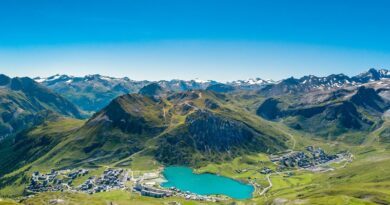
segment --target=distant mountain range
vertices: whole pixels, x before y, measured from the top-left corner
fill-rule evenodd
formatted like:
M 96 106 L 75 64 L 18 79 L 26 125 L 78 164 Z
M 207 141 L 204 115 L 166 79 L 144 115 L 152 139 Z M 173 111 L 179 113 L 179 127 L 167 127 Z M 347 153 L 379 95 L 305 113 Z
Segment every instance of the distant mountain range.
M 253 92 L 257 95 L 271 97 L 281 102 L 290 94 L 298 96 L 304 93 L 310 93 L 337 90 L 338 95 L 342 95 L 342 89 L 368 84 L 382 83 L 381 91 L 376 92 L 385 99 L 389 99 L 387 79 L 390 79 L 390 71 L 383 69 L 379 70 L 371 69 L 352 78 L 342 74 L 334 74 L 324 77 L 318 77 L 311 75 L 297 79 L 293 77 L 276 82 L 271 80 L 263 80 L 259 78 L 222 83 L 214 81 L 191 80 L 149 81 L 137 81 L 126 78 L 117 78 L 98 75 L 89 75 L 82 77 L 76 77 L 65 75 L 57 75 L 46 78 L 37 78 L 33 80 L 29 78 L 10 78 L 4 75 L 0 75 L 0 93 L 2 97 L 0 101 L 1 116 L 0 121 L 0 134 L 1 138 L 37 124 L 50 113 L 78 118 L 89 116 L 105 107 L 114 99 L 122 95 L 132 93 L 139 93 L 146 96 L 153 97 L 156 101 L 160 97 L 167 97 L 175 93 L 196 90 L 206 90 L 218 93 L 230 93 Z M 282 111 L 281 117 L 289 115 L 290 111 Z M 361 125 L 369 123 L 360 119 Z
M 360 74 L 356 76 L 350 77 L 343 74 L 334 74 L 324 77 L 319 77 L 311 75 L 302 77 L 298 79 L 292 77 L 287 79 L 282 80 L 274 84 L 268 85 L 261 89 L 262 94 L 276 95 L 288 93 L 303 92 L 318 90 L 327 90 L 337 88 L 341 88 L 347 86 L 357 86 L 366 83 L 390 78 L 390 71 L 385 69 L 378 70 L 374 69 L 371 69 L 366 72 Z
M 89 75 L 82 77 L 76 77 L 65 75 L 57 75 L 46 78 L 39 78 L 41 77 L 34 78 L 34 80 L 46 86 L 56 92 L 60 93 L 83 110 L 89 112 L 95 112 L 106 106 L 114 98 L 124 94 L 132 93 L 136 93 L 143 87 L 152 83 L 156 83 L 166 90 L 178 92 L 178 91 L 182 91 L 198 89 L 204 89 L 211 85 L 217 83 L 214 81 L 206 81 L 192 80 L 188 81 L 180 80 L 160 81 L 156 82 L 148 81 L 134 81 L 126 77 L 122 78 L 117 78 L 99 75 Z
M 225 83 L 209 80 L 205 81 L 201 80 L 172 80 L 168 81 L 164 80 L 158 81 L 138 81 L 132 80 L 126 77 L 122 78 L 117 78 L 99 75 L 89 75 L 82 77 L 77 77 L 65 75 L 56 75 L 46 78 L 36 77 L 34 80 L 46 86 L 55 92 L 59 93 L 83 110 L 90 113 L 96 112 L 106 106 L 114 98 L 127 93 L 135 93 L 139 92 L 141 88 L 152 83 L 156 83 L 167 92 L 169 91 L 176 92 L 191 90 L 206 89 L 212 90 L 218 92 L 230 92 L 236 90 L 258 90 L 263 93 L 271 95 L 283 94 L 287 92 L 296 92 L 309 91 L 317 89 L 324 90 L 342 87 L 348 85 L 357 85 L 386 78 L 390 78 L 390 71 L 383 69 L 379 70 L 371 69 L 366 72 L 352 77 L 341 74 L 335 74 L 324 77 L 318 77 L 311 75 L 302 77 L 298 79 L 294 78 L 289 78 L 281 81 L 265 80 L 258 78 L 243 80 L 238 80 Z

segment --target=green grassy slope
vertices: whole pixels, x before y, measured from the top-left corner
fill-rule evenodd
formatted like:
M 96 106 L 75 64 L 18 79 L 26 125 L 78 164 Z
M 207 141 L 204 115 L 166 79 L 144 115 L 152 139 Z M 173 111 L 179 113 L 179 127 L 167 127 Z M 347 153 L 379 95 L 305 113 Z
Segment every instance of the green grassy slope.
M 387 119 L 372 131 L 366 134 L 350 132 L 337 139 L 319 137 L 314 134 L 288 127 L 282 122 L 267 121 L 256 115 L 256 109 L 263 102 L 264 98 L 243 93 L 221 94 L 205 91 L 191 91 L 175 94 L 157 100 L 138 95 L 125 95 L 117 99 L 83 125 L 79 122 L 70 123 L 62 128 L 61 124 L 47 124 L 29 131 L 26 135 L 37 140 L 48 135 L 61 141 L 54 140 L 47 146 L 53 146 L 41 156 L 8 174 L 0 180 L 0 196 L 17 196 L 23 194 L 23 190 L 33 170 L 47 171 L 51 168 L 57 169 L 79 167 L 86 167 L 100 171 L 106 167 L 123 167 L 138 170 L 148 170 L 155 169 L 163 164 L 180 163 L 195 167 L 197 172 L 206 172 L 215 173 L 258 185 L 253 199 L 236 202 L 238 204 L 389 204 L 390 169 L 390 147 L 387 141 L 390 124 Z M 344 163 L 332 165 L 336 170 L 330 172 L 316 173 L 303 170 L 293 170 L 291 176 L 286 173 L 276 173 L 269 176 L 273 186 L 264 195 L 260 195 L 261 191 L 269 185 L 266 175 L 258 173 L 264 167 L 277 168 L 267 157 L 272 152 L 284 151 L 285 149 L 300 150 L 309 145 L 319 146 L 331 153 L 349 150 L 354 156 L 352 163 Z M 42 204 L 58 197 L 71 204 L 83 203 L 87 200 L 99 204 L 163 204 L 177 200 L 183 204 L 198 204 L 198 203 L 177 198 L 157 199 L 140 196 L 120 191 L 91 195 L 60 193 L 43 193 L 21 202 L 25 204 Z M 209 140 L 221 140 L 190 131 L 199 129 L 207 133 L 215 133 L 211 136 L 228 136 L 232 133 L 239 133 L 231 137 L 241 136 L 240 132 L 254 133 L 253 143 L 265 143 L 264 149 L 255 149 L 246 144 L 227 143 L 230 153 L 225 151 L 226 147 L 215 146 L 211 143 L 198 144 L 205 138 Z M 159 155 L 161 146 L 173 150 L 177 155 L 162 161 Z M 184 161 L 174 161 L 176 156 L 189 157 Z M 209 125 L 217 124 L 214 129 L 203 127 L 204 122 Z M 197 114 L 201 110 L 206 110 L 207 115 Z M 207 144 L 207 152 L 202 148 Z M 234 201 L 227 201 L 222 204 L 228 204 Z M 218 141 L 218 145 L 226 143 Z M 31 147 L 25 150 L 35 150 Z M 178 142 L 180 146 L 173 146 Z M 59 133 L 69 132 L 64 135 Z
M 19 134 L 14 141 L 12 139 L 1 143 L 0 163 L 2 168 L 1 170 L 0 185 L 0 196 L 12 196 L 21 195 L 23 192 L 33 171 L 37 170 L 42 171 L 46 171 L 50 170 L 52 165 L 48 166 L 44 166 L 47 159 L 47 154 L 53 151 L 54 148 L 64 141 L 66 141 L 69 134 L 80 127 L 85 122 L 83 121 L 69 118 L 59 118 L 54 121 L 45 123 L 33 129 Z
M 225 139 L 222 135 L 226 136 L 232 132 L 237 134 L 231 137 L 240 137 L 244 132 L 252 137 L 244 147 L 244 141 L 238 141 L 226 142 L 233 154 L 241 154 L 256 151 L 271 152 L 276 150 L 285 149 L 284 143 L 290 139 L 286 134 L 272 127 L 270 122 L 265 121 L 245 110 L 228 102 L 229 98 L 224 95 L 218 96 L 212 92 L 200 91 L 198 92 L 188 92 L 176 94 L 158 101 L 147 97 L 135 94 L 121 96 L 100 112 L 96 114 L 80 129 L 74 132 L 67 138 L 72 140 L 63 141 L 48 154 L 45 163 L 60 168 L 85 165 L 92 166 L 120 161 L 140 151 L 156 156 L 161 161 L 168 164 L 177 163 L 199 165 L 205 161 L 209 161 L 213 159 L 209 153 L 222 154 L 220 159 L 235 157 L 227 154 L 226 150 L 219 150 L 220 147 L 209 146 L 216 141 Z M 216 126 L 212 129 L 214 137 L 222 133 L 221 138 L 214 138 L 194 146 L 189 142 L 195 139 L 202 131 L 192 125 L 201 125 L 208 119 L 218 120 L 216 123 L 230 123 L 230 131 L 224 131 L 222 127 Z M 187 160 L 180 162 L 174 161 L 172 155 L 161 150 L 161 147 L 176 151 L 177 156 L 181 154 L 186 155 L 191 154 Z M 189 116 L 195 116 L 201 109 L 211 114 L 189 122 Z M 178 147 L 172 146 L 171 142 L 184 144 Z M 204 150 L 202 146 L 208 146 L 212 152 Z
M 40 85 L 30 78 L 10 78 L 0 74 L 2 80 L 0 87 L 0 140 L 7 137 L 15 134 L 22 130 L 27 129 L 40 124 L 50 115 L 54 113 L 58 115 L 78 118 L 84 117 L 77 107 L 64 98 L 45 87 Z
M 26 130 L 20 133 L 14 138 L 7 139 L 0 144 L 1 148 L 0 159 L 0 167 L 4 167 L 0 171 L 0 176 L 6 173 L 11 170 L 21 167 L 38 159 L 51 150 L 55 146 L 62 141 L 69 133 L 78 128 L 82 125 L 83 121 L 69 118 L 60 118 L 62 117 L 53 119 L 51 122 L 46 122 L 33 129 Z

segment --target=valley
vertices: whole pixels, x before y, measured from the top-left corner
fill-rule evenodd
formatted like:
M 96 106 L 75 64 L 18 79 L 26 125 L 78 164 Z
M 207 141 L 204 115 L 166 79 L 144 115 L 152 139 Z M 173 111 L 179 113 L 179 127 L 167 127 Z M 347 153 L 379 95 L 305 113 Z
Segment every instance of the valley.
M 13 110 L 24 110 L 35 115 L 40 112 L 51 113 L 34 124 L 27 123 L 13 132 L 8 131 L 0 142 L 0 204 L 89 204 L 191 204 L 389 204 L 390 169 L 389 120 L 387 113 L 390 108 L 390 85 L 388 72 L 372 70 L 354 77 L 335 75 L 323 77 L 310 76 L 299 79 L 287 79 L 279 82 L 267 81 L 239 81 L 223 84 L 215 82 L 180 81 L 179 85 L 188 87 L 175 87 L 168 81 L 137 83 L 139 88 L 112 96 L 96 110 L 74 105 L 75 99 L 60 96 L 61 86 L 68 87 L 63 81 L 82 82 L 82 86 L 88 86 L 88 82 L 102 82 L 102 76 L 89 76 L 89 80 L 60 76 L 35 81 L 24 80 L 39 88 L 32 94 L 23 89 L 14 90 L 8 80 L 1 89 L 5 96 L 24 95 L 22 104 L 10 97 L 2 98 L 2 125 L 8 127 L 14 125 L 7 120 L 7 101 L 12 102 Z M 201 187 L 213 188 L 196 184 L 190 190 L 164 186 L 164 171 L 177 166 L 192 170 L 187 176 L 219 181 L 223 177 L 221 188 L 234 192 L 234 188 L 223 187 L 224 182 L 252 187 L 250 197 L 236 197 L 221 193 L 203 194 Z M 104 78 L 112 81 L 136 83 L 128 79 Z M 53 102 L 46 105 L 46 95 L 57 96 Z M 114 84 L 101 83 L 105 90 L 113 89 Z M 179 179 L 182 187 L 190 178 Z M 22 114 L 13 120 L 26 120 Z M 58 86 L 52 92 L 49 86 Z M 80 95 L 86 94 L 81 88 Z M 30 100 L 35 103 L 26 105 Z

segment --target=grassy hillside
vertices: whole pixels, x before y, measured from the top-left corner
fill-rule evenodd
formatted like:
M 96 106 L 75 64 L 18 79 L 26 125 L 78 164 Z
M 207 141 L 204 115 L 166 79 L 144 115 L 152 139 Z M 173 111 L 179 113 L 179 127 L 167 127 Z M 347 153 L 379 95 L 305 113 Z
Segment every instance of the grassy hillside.
M 322 173 L 315 173 L 307 171 L 298 170 L 294 171 L 292 176 L 285 173 L 275 174 L 270 176 L 273 186 L 265 195 L 259 195 L 263 188 L 269 185 L 265 175 L 259 174 L 256 170 L 266 166 L 274 169 L 274 164 L 270 162 L 267 156 L 263 154 L 242 156 L 230 161 L 208 164 L 207 166 L 197 169 L 197 172 L 205 172 L 216 173 L 234 178 L 239 180 L 255 182 L 261 186 L 255 191 L 253 199 L 235 202 L 237 204 L 330 204 L 387 204 L 390 202 L 389 193 L 390 180 L 388 175 L 390 159 L 389 151 L 380 146 L 376 145 L 374 147 L 368 148 L 351 147 L 351 150 L 354 154 L 355 158 L 353 162 L 348 164 L 343 163 L 337 166 L 335 171 Z M 22 201 L 22 204 L 41 204 L 56 199 L 60 199 L 71 204 L 82 204 L 86 201 L 96 204 L 106 204 L 111 202 L 115 204 L 164 204 L 175 201 L 185 204 L 230 204 L 234 201 L 227 201 L 219 203 L 205 203 L 190 201 L 180 198 L 174 198 L 158 199 L 147 197 L 142 197 L 138 195 L 120 191 L 109 192 L 92 195 L 65 193 L 43 193 L 38 195 L 33 198 Z M 247 170 L 239 173 L 235 170 Z
M 0 150 L 6 153 L 13 149 L 16 156 L 4 155 L 2 159 L 9 172 L 0 179 L 0 196 L 11 197 L 23 195 L 24 189 L 33 171 L 47 171 L 52 168 L 59 169 L 84 167 L 92 169 L 94 173 L 99 173 L 107 167 L 119 167 L 142 171 L 152 170 L 164 165 L 181 164 L 193 167 L 200 173 L 207 172 L 214 173 L 257 185 L 253 199 L 233 203 L 243 204 L 389 204 L 390 172 L 390 148 L 388 141 L 390 123 L 387 118 L 379 118 L 382 122 L 365 132 L 348 132 L 336 138 L 319 137 L 313 133 L 287 126 L 284 121 L 268 121 L 257 115 L 256 110 L 267 99 L 249 92 L 231 93 L 217 93 L 209 91 L 190 91 L 168 95 L 158 99 L 136 94 L 120 96 L 86 122 L 69 119 L 63 119 L 42 125 L 22 133 L 13 141 L 9 141 Z M 270 161 L 269 155 L 289 150 L 301 150 L 310 145 L 318 146 L 333 154 L 342 151 L 348 151 L 353 154 L 353 161 L 329 165 L 336 170 L 325 172 L 313 172 L 301 169 L 294 169 L 284 172 L 276 172 L 270 175 L 260 174 L 260 170 L 266 167 L 276 170 L 276 165 Z M 157 199 L 136 195 L 122 190 L 91 195 L 75 193 L 42 193 L 32 198 L 21 201 L 22 204 L 43 204 L 59 198 L 70 204 L 81 204 L 85 201 L 96 204 L 164 204 L 175 201 L 185 204 L 199 204 L 197 202 L 176 198 Z M 263 190 L 270 185 L 269 180 L 273 183 L 271 188 L 262 194 Z M 226 201 L 221 204 L 230 204 L 234 201 Z M 5 159 L 12 159 L 12 166 Z
M 218 96 L 211 92 L 202 91 L 175 94 L 157 101 L 152 98 L 136 94 L 120 96 L 104 109 L 96 114 L 80 129 L 70 134 L 67 138 L 72 140 L 63 141 L 48 154 L 46 163 L 59 168 L 84 165 L 92 166 L 114 162 L 125 159 L 135 153 L 142 151 L 154 156 L 161 162 L 167 164 L 187 164 L 198 166 L 208 161 L 215 161 L 229 159 L 241 154 L 253 152 L 271 152 L 287 148 L 284 143 L 290 139 L 286 134 L 270 126 L 270 122 L 264 121 L 251 113 L 228 102 L 228 96 L 222 95 Z M 209 128 L 209 135 L 202 135 L 204 128 Z M 181 161 L 174 160 L 175 156 L 189 156 L 181 157 Z M 195 144 L 190 141 L 195 140 Z
M 0 167 L 4 167 L 0 171 L 0 176 L 1 176 L 10 171 L 17 169 L 38 159 L 44 155 L 63 140 L 74 130 L 82 126 L 83 121 L 69 118 L 56 117 L 40 125 L 32 129 L 25 130 L 14 137 L 6 140 L 0 143 Z
M 7 137 L 15 134 L 25 129 L 38 125 L 44 121 L 47 117 L 53 113 L 58 115 L 77 118 L 82 118 L 83 114 L 79 111 L 77 107 L 64 98 L 45 87 L 40 85 L 30 78 L 11 78 L 0 74 L 0 140 Z
M 46 158 L 48 153 L 52 152 L 55 147 L 66 140 L 70 133 L 79 128 L 85 122 L 83 121 L 69 118 L 58 118 L 54 121 L 45 123 L 33 129 L 27 130 L 21 133 L 13 139 L 8 139 L 0 143 L 0 166 L 2 167 L 0 181 L 0 196 L 14 196 L 23 194 L 24 189 L 33 171 L 46 171 L 51 169 L 51 166 L 44 166 Z

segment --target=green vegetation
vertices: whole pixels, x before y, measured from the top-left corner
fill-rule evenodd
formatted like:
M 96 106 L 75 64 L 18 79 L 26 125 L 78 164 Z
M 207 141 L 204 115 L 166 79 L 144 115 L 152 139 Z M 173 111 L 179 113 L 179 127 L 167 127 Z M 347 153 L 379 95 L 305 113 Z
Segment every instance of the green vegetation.
M 91 170 L 89 174 L 76 179 L 73 183 L 79 185 L 90 176 L 99 175 L 108 167 L 130 168 L 140 173 L 157 169 L 165 165 L 186 165 L 196 168 L 196 172 L 202 173 L 209 172 L 233 178 L 257 186 L 253 199 L 237 202 L 237 204 L 384 204 L 390 203 L 390 171 L 389 120 L 378 117 L 377 112 L 367 109 L 357 101 L 350 99 L 346 105 L 338 99 L 332 99 L 327 102 L 315 102 L 316 106 L 309 106 L 302 110 L 292 109 L 296 114 L 281 117 L 274 121 L 264 120 L 257 111 L 267 98 L 251 92 L 216 93 L 209 91 L 189 91 L 169 95 L 148 97 L 137 94 L 125 95 L 117 98 L 86 122 L 67 118 L 55 118 L 31 129 L 26 130 L 0 143 L 0 167 L 5 168 L 0 170 L 0 196 L 13 198 L 25 195 L 24 189 L 29 182 L 31 174 L 35 171 L 47 172 L 51 169 L 86 168 Z M 270 161 L 269 156 L 291 150 L 301 150 L 310 145 L 318 146 L 331 153 L 348 151 L 354 155 L 353 163 L 345 162 L 330 165 L 336 170 L 325 172 L 312 172 L 301 169 L 286 170 L 269 174 L 260 174 L 261 170 L 266 167 L 275 171 L 278 167 Z M 156 199 L 142 196 L 126 191 L 113 191 L 90 195 L 75 193 L 42 193 L 30 198 L 22 200 L 21 204 L 45 204 L 58 199 L 70 204 L 107 204 L 111 202 L 115 204 L 162 204 L 175 201 L 185 204 L 200 204 L 195 201 L 187 201 L 181 198 Z M 279 108 L 283 111 L 291 110 L 288 105 L 295 106 L 305 100 L 290 96 L 279 99 L 282 103 Z M 355 122 L 362 125 L 358 130 L 343 125 L 343 120 Z M 328 119 L 331 113 L 343 112 Z M 221 204 L 228 204 L 234 201 L 226 201 Z M 312 112 L 322 106 L 319 112 Z M 352 103 L 355 110 L 348 106 Z M 311 129 L 320 131 L 312 132 Z
M 25 204 L 34 205 L 49 204 L 50 201 L 58 201 L 62 202 L 66 204 L 83 204 L 87 205 L 92 204 L 97 205 L 101 204 L 104 205 L 112 203 L 112 204 L 125 205 L 131 205 L 135 204 L 140 205 L 157 205 L 168 204 L 174 202 L 178 202 L 184 205 L 191 205 L 204 204 L 202 205 L 211 204 L 215 204 L 213 203 L 199 202 L 189 201 L 182 198 L 176 198 L 174 197 L 162 199 L 157 199 L 149 197 L 143 197 L 136 194 L 132 194 L 128 192 L 120 191 L 113 191 L 109 192 L 104 192 L 92 195 L 83 194 L 77 193 L 42 193 L 33 198 L 25 200 L 21 203 Z

